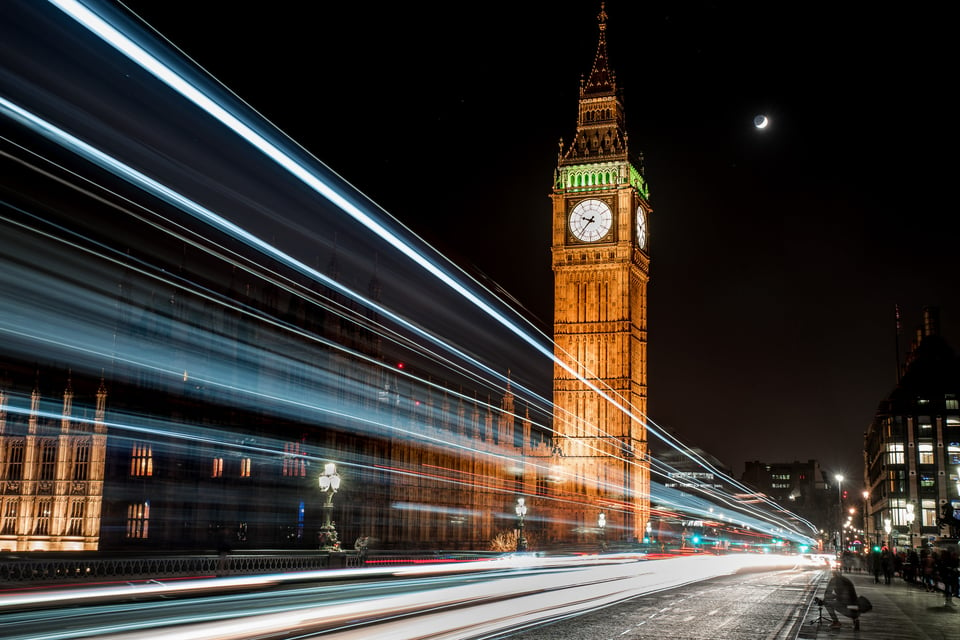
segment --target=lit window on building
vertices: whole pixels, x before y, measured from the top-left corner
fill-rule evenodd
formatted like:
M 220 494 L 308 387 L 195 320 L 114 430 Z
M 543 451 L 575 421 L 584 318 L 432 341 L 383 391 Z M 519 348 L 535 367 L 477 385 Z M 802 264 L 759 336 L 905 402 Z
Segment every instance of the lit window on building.
M 931 416 L 926 415 L 922 415 L 917 417 L 917 422 L 922 432 L 928 432 L 932 430 L 932 421 Z
M 902 470 L 888 470 L 889 489 L 890 493 L 902 493 L 906 490 L 905 475 L 904 471 Z
M 905 459 L 904 456 L 904 443 L 887 443 L 887 460 L 888 464 L 904 464 Z
M 902 526 L 907 524 L 907 517 L 906 500 L 902 498 L 894 498 L 889 501 L 890 506 L 891 522 L 892 526 Z
M 923 499 L 921 502 L 921 526 L 928 527 L 936 526 L 937 522 L 937 502 L 933 499 Z
M 0 534 L 9 535 L 16 534 L 16 530 L 19 507 L 19 500 L 15 498 L 11 498 L 6 500 L 3 505 L 2 518 L 2 524 L 0 524 Z
M 145 443 L 134 443 L 132 447 L 130 474 L 132 476 L 152 476 L 153 467 L 152 452 L 152 446 Z
M 37 502 L 37 507 L 34 531 L 34 535 L 49 535 L 52 515 L 52 500 L 48 499 L 42 499 Z
M 39 445 L 39 468 L 38 479 L 42 481 L 55 480 L 57 449 L 56 439 L 42 439 Z
M 127 514 L 126 537 L 132 539 L 148 539 L 149 517 L 150 506 L 148 502 L 128 504 Z
M 956 411 L 960 410 L 960 400 L 953 398 L 947 398 L 945 401 L 945 406 L 946 410 L 951 411 Z
M 926 443 L 918 443 L 918 460 L 919 464 L 931 465 L 934 464 L 934 459 L 933 444 L 928 442 Z
M 540 469 L 537 469 L 536 476 L 536 494 L 539 495 L 544 496 L 549 494 L 548 475 Z
M 74 453 L 73 481 L 83 481 L 88 480 L 90 454 L 90 444 L 88 440 L 83 440 L 78 442 L 75 448 Z
M 950 442 L 947 447 L 947 456 L 948 464 L 953 465 L 960 465 L 960 443 L 954 442 Z
M 83 527 L 85 514 L 85 502 L 81 500 L 71 502 L 67 535 L 72 536 L 80 536 L 85 532 Z
M 7 451 L 6 464 L 0 464 L 0 473 L 3 473 L 2 478 L 8 480 L 23 480 L 23 471 L 25 444 L 23 439 L 9 440 Z
M 282 465 L 282 475 L 286 477 L 306 477 L 306 464 L 303 454 L 301 442 L 296 442 L 284 443 L 284 455 Z
M 240 471 L 240 477 L 250 477 L 252 469 L 252 462 L 251 458 L 244 458 L 241 460 Z
M 212 461 L 211 477 L 218 478 L 223 476 L 223 466 L 224 462 L 223 458 L 214 458 Z
M 931 474 L 920 474 L 920 488 L 931 488 L 935 486 L 935 477 Z

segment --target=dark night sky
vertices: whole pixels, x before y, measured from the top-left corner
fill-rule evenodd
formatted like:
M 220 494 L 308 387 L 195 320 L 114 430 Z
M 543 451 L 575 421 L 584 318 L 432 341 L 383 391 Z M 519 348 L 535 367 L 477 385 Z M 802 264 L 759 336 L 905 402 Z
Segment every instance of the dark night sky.
M 607 2 L 609 58 L 625 97 L 631 151 L 643 153 L 653 203 L 649 305 L 649 411 L 656 422 L 741 472 L 744 460 L 820 460 L 826 469 L 859 477 L 862 435 L 878 403 L 895 385 L 894 304 L 903 312 L 902 348 L 909 344 L 924 305 L 940 306 L 944 337 L 960 345 L 956 206 L 947 194 L 956 108 L 945 19 L 919 4 L 889 12 L 872 5 L 857 10 L 832 3 Z M 357 4 L 277 0 L 254 12 L 226 3 L 215 13 L 195 2 L 128 2 L 142 17 L 269 120 L 461 265 L 484 272 L 523 303 L 549 333 L 552 314 L 549 194 L 559 140 L 574 134 L 579 80 L 589 70 L 596 48 L 598 3 L 397 3 L 373 9 Z M 772 127 L 760 133 L 751 126 L 758 112 L 770 116 Z

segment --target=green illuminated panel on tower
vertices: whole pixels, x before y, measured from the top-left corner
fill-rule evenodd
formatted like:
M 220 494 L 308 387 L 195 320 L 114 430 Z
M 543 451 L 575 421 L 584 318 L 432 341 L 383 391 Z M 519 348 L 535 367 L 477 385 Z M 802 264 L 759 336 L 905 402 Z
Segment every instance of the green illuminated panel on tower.
M 649 187 L 641 173 L 632 165 L 629 165 L 630 171 L 630 184 L 635 187 L 645 199 L 649 199 Z

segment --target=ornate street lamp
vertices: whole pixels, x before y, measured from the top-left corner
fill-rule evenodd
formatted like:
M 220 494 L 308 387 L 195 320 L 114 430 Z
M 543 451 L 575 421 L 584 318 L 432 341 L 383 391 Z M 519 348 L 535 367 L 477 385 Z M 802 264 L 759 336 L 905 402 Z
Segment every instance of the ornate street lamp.
M 324 522 L 320 530 L 320 549 L 328 551 L 339 549 L 340 545 L 337 533 L 331 518 L 333 507 L 333 497 L 339 488 L 341 480 L 336 471 L 335 463 L 326 463 L 322 475 L 318 478 L 320 491 L 327 495 L 323 506 Z
M 518 523 L 517 552 L 526 551 L 527 546 L 527 542 L 524 536 L 524 519 L 527 512 L 527 508 L 523 497 L 518 497 L 515 512 L 518 518 Z
M 891 523 L 891 519 L 885 517 L 884 522 L 884 529 L 886 536 L 886 545 L 888 548 L 892 548 L 892 545 L 890 545 L 890 536 L 892 529 Z

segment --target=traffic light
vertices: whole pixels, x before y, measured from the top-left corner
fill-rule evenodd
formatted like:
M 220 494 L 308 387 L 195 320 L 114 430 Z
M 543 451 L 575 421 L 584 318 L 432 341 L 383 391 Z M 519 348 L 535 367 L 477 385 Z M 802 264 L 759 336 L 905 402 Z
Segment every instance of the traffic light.
M 848 491 L 847 490 L 843 490 L 842 492 L 842 496 L 843 500 L 847 500 L 848 495 Z

